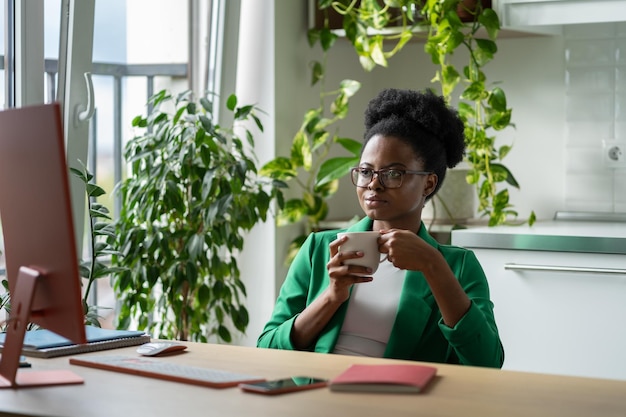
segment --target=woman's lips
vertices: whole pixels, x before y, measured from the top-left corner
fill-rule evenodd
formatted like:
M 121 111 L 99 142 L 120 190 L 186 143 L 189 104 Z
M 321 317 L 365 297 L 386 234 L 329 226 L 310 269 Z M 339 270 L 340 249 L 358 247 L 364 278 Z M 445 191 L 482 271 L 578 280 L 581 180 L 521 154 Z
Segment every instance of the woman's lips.
M 366 197 L 364 200 L 367 207 L 372 208 L 376 208 L 380 207 L 385 204 L 386 204 L 386 200 L 376 197 L 372 196 L 370 197 Z

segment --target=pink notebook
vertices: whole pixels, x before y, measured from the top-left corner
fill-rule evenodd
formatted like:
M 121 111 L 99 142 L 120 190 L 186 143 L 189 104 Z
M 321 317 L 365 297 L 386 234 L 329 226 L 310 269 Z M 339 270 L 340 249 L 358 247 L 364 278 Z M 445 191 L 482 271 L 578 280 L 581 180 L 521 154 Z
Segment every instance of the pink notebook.
M 331 391 L 380 392 L 415 393 L 422 391 L 435 376 L 437 371 L 436 367 L 424 365 L 402 364 L 353 364 L 342 373 L 330 381 L 329 386 Z

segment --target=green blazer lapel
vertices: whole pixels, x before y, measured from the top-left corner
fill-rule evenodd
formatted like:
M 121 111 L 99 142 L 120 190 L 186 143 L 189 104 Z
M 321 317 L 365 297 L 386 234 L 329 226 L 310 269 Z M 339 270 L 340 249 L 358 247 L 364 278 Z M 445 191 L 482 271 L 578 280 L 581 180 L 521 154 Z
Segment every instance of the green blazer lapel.
M 405 359 L 410 359 L 415 351 L 430 317 L 432 313 L 432 307 L 424 300 L 433 296 L 421 272 L 413 271 L 407 271 L 405 278 L 396 316 L 385 352 L 384 356 Z

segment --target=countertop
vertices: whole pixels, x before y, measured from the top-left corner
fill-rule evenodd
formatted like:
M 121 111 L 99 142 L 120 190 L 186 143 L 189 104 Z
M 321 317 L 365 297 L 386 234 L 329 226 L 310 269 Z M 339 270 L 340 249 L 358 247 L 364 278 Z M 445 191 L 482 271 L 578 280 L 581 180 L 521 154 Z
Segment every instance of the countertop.
M 525 225 L 513 226 L 481 227 L 473 227 L 452 231 L 451 241 L 453 245 L 470 248 L 484 248 L 526 250 L 576 252 L 615 254 L 626 254 L 626 222 L 620 221 L 591 221 L 569 220 L 547 220 L 537 222 L 532 226 Z

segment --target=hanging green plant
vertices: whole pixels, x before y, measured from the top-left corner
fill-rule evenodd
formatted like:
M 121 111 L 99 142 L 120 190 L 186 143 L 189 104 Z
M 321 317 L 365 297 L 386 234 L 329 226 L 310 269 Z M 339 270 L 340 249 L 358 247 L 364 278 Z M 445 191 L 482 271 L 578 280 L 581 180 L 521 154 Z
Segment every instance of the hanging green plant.
M 507 105 L 505 91 L 494 83 L 489 83 L 482 68 L 494 58 L 497 51 L 496 40 L 501 26 L 497 14 L 490 7 L 490 1 L 468 0 L 362 0 L 317 0 L 318 9 L 326 13 L 330 11 L 341 16 L 346 38 L 351 42 L 364 70 L 370 71 L 377 66 L 387 67 L 389 60 L 412 39 L 418 39 L 425 43 L 424 49 L 438 68 L 432 81 L 438 84 L 444 97 L 450 103 L 457 87 L 461 86 L 462 90 L 459 96 L 458 111 L 465 124 L 467 152 L 466 160 L 470 169 L 466 180 L 477 187 L 479 215 L 487 217 L 490 226 L 506 223 L 516 218 L 518 214 L 510 204 L 508 186 L 520 188 L 512 172 L 501 162 L 511 150 L 511 144 L 499 145 L 495 133 L 515 125 L 511 121 L 512 111 Z M 452 64 L 451 57 L 460 46 L 468 52 L 468 62 L 460 69 Z M 536 216 L 532 211 L 527 223 L 533 224 Z

